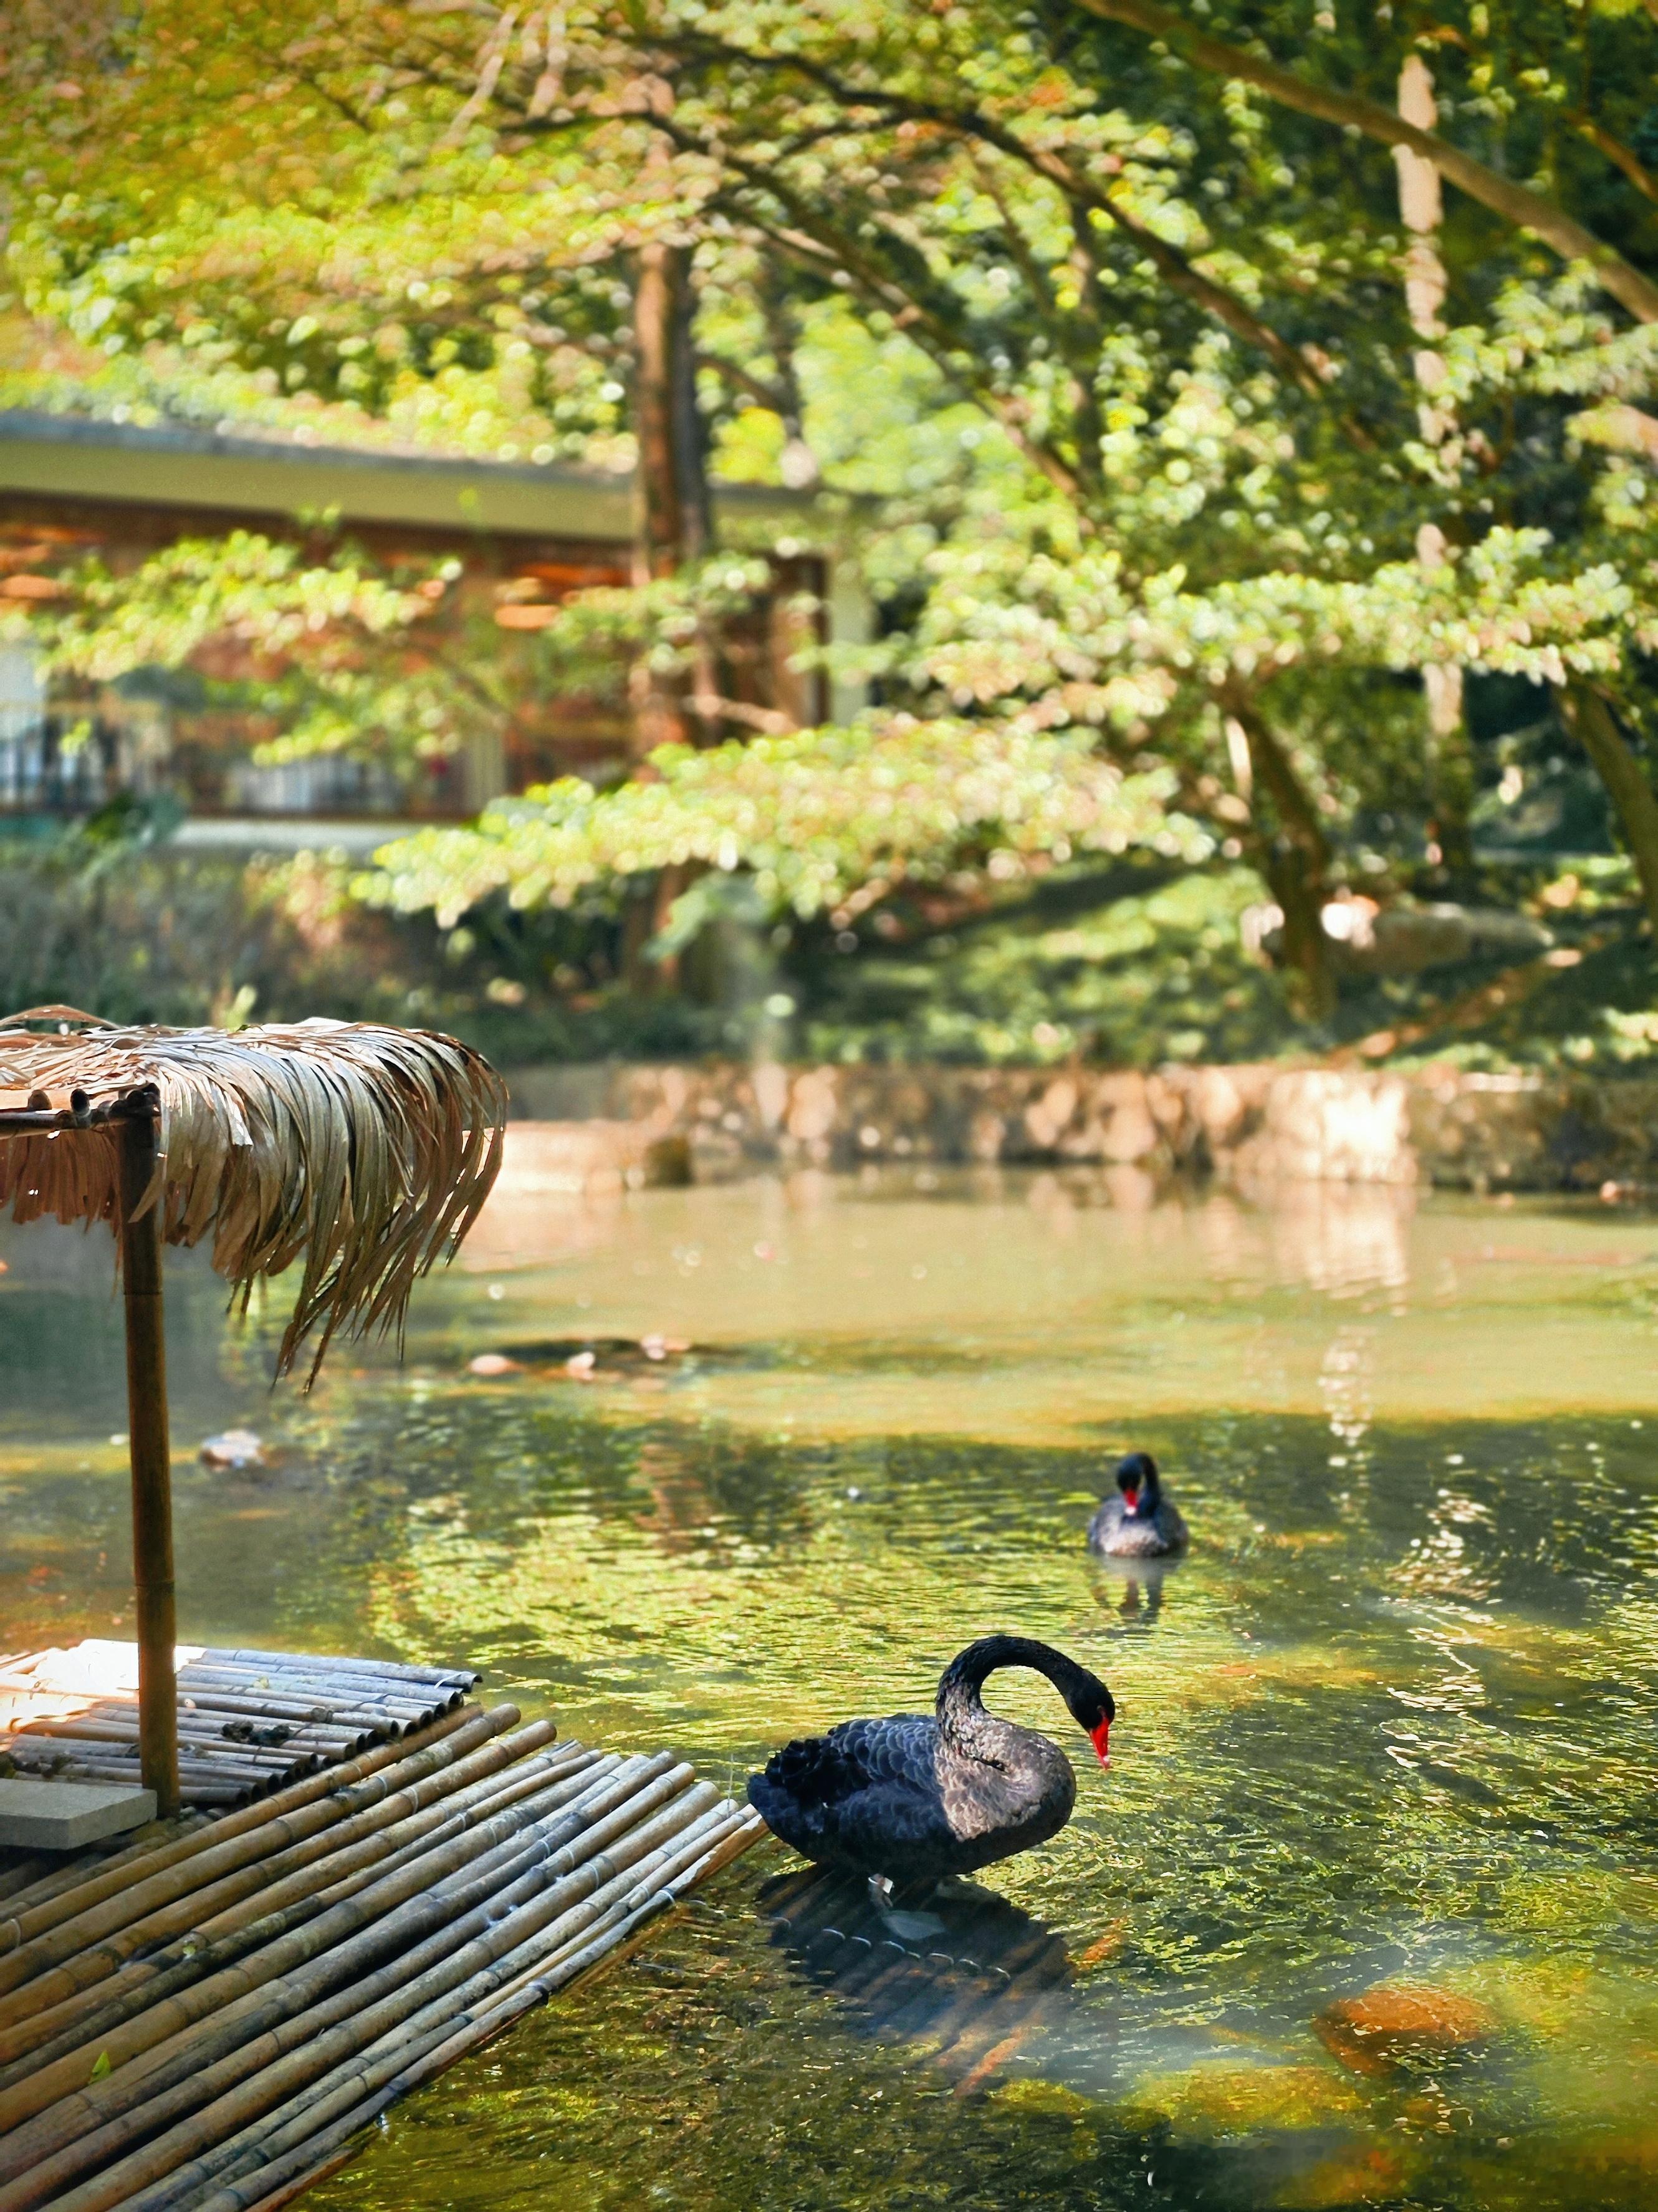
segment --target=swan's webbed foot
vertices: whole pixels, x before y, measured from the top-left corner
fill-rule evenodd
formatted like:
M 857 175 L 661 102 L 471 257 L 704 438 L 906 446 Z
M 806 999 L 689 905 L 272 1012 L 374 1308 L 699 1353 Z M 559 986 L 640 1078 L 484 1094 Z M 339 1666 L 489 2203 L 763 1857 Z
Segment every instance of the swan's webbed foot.
M 893 1935 L 913 1942 L 943 1933 L 946 1923 L 935 1912 L 924 1909 L 935 1899 L 938 1885 L 935 1878 L 925 1877 L 898 1883 L 885 1875 L 870 1875 L 868 1883 L 871 1902 Z

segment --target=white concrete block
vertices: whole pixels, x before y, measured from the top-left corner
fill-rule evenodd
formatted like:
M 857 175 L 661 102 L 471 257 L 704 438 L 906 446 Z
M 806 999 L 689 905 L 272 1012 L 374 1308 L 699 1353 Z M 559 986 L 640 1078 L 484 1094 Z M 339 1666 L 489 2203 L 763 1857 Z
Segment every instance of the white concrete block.
M 153 1790 L 139 1787 L 50 1779 L 0 1778 L 0 1845 L 37 1850 L 70 1850 L 146 1823 L 155 1817 L 156 1800 Z

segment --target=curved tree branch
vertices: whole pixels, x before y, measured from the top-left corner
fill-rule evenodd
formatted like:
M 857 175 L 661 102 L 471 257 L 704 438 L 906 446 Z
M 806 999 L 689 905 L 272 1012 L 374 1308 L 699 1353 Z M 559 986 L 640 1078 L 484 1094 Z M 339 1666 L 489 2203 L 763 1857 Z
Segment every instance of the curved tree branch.
M 765 71 L 793 73 L 817 86 L 846 107 L 871 108 L 898 120 L 930 123 L 957 136 L 992 148 L 1054 185 L 1072 208 L 1084 205 L 1105 217 L 1147 258 L 1167 286 L 1189 298 L 1245 343 L 1267 356 L 1282 375 L 1309 398 L 1326 403 L 1331 395 L 1313 364 L 1254 313 L 1237 295 L 1197 269 L 1182 252 L 1129 214 L 1110 193 L 1049 148 L 1037 148 L 981 110 L 920 100 L 886 89 L 850 84 L 828 68 L 800 52 L 759 53 L 729 44 L 700 38 L 678 41 L 679 50 L 692 57 Z M 1345 416 L 1342 427 L 1356 444 L 1370 450 L 1375 441 Z
M 1517 227 L 1530 230 L 1566 260 L 1587 262 L 1595 269 L 1601 285 L 1643 324 L 1658 321 L 1658 285 L 1545 196 L 1494 171 L 1441 137 L 1404 121 L 1393 109 L 1362 95 L 1337 92 L 1308 82 L 1271 61 L 1209 35 L 1155 0 L 1073 0 L 1073 4 L 1100 19 L 1127 26 L 1164 42 L 1185 60 L 1201 70 L 1249 83 L 1283 106 L 1396 147 L 1406 146 L 1432 162 L 1458 189 Z

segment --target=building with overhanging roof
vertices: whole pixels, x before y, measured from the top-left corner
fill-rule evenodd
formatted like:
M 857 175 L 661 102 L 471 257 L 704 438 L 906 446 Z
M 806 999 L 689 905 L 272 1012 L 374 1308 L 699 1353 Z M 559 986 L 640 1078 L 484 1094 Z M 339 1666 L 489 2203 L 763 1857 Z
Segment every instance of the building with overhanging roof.
M 0 599 L 26 600 L 57 588 L 45 569 L 76 550 L 96 554 L 118 570 L 179 539 L 246 531 L 304 538 L 327 519 L 380 560 L 451 559 L 461 566 L 460 595 L 474 612 L 485 609 L 507 636 L 544 625 L 564 595 L 588 586 L 625 584 L 630 574 L 635 493 L 629 477 L 571 467 L 341 446 L 168 422 L 153 425 L 12 410 L 0 412 Z M 0 647 L 0 814 L 82 812 L 120 792 L 173 791 L 190 813 L 179 837 L 199 845 L 295 847 L 319 840 L 366 848 L 383 836 L 388 820 L 466 816 L 491 798 L 567 772 L 601 772 L 626 756 L 629 732 L 618 709 L 574 696 L 526 699 L 495 740 L 474 738 L 411 792 L 359 761 L 330 757 L 270 769 L 253 765 L 247 745 L 178 676 L 130 678 L 90 702 L 46 697 L 27 647 Z M 864 606 L 848 568 L 837 566 L 811 501 L 799 493 L 757 485 L 717 484 L 714 506 L 722 539 L 768 556 L 776 581 L 752 642 L 776 708 L 799 724 L 854 712 L 859 698 L 788 665 L 804 641 L 798 608 L 804 594 L 817 601 L 817 635 L 841 640 L 863 635 Z M 72 750 L 59 742 L 71 719 L 86 730 Z

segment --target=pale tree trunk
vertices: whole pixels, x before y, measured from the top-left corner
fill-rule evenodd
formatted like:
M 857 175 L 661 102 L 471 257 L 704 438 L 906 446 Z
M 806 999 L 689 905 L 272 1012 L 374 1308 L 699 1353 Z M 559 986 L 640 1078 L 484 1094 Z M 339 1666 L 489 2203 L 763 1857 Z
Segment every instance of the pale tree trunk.
M 1588 756 L 1612 800 L 1625 842 L 1636 865 L 1649 929 L 1658 940 L 1658 799 L 1640 758 L 1624 737 L 1612 708 L 1599 690 L 1582 684 L 1559 689 L 1556 696 L 1563 719 Z
M 1457 433 L 1455 404 L 1442 393 L 1448 371 L 1436 343 L 1445 335 L 1442 315 L 1448 283 L 1436 240 L 1443 218 L 1441 179 L 1436 165 L 1406 144 L 1394 147 L 1401 216 L 1412 238 L 1406 261 L 1406 296 L 1410 321 L 1420 343 L 1413 356 L 1419 429 L 1424 444 L 1437 448 Z M 1467 877 L 1473 867 L 1469 816 L 1473 797 L 1473 760 L 1463 712 L 1463 671 L 1455 663 L 1433 663 L 1422 669 L 1426 709 L 1429 782 L 1440 861 L 1454 877 Z M 1406 122 L 1424 133 L 1433 131 L 1437 118 L 1432 77 L 1420 55 L 1412 52 L 1402 65 L 1398 90 L 1399 114 Z M 1438 524 L 1426 521 L 1417 532 L 1417 555 L 1424 569 L 1438 568 L 1446 560 L 1446 540 Z
M 1452 184 L 1513 225 L 1533 231 L 1565 261 L 1591 264 L 1601 285 L 1642 323 L 1658 322 L 1658 285 L 1545 195 L 1483 163 L 1368 97 L 1322 86 L 1272 62 L 1255 48 L 1236 46 L 1202 31 L 1187 14 L 1159 4 L 1159 0 L 1075 0 L 1075 3 L 1096 16 L 1130 26 L 1168 45 L 1184 61 L 1230 80 L 1256 86 L 1278 103 L 1393 146 L 1406 145 L 1434 163 Z
M 1253 856 L 1283 915 L 1283 961 L 1291 974 L 1297 1010 L 1310 1019 L 1322 1020 L 1333 1012 L 1338 997 L 1329 939 L 1323 927 L 1323 908 L 1329 900 L 1330 847 L 1315 805 L 1303 787 L 1288 753 L 1276 735 L 1252 708 L 1234 702 L 1228 710 L 1227 738 L 1241 791 L 1251 804 Z M 1272 821 L 1263 821 L 1262 798 L 1268 801 Z

